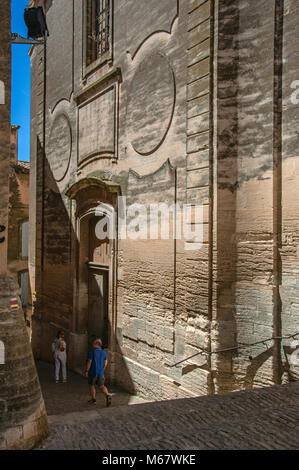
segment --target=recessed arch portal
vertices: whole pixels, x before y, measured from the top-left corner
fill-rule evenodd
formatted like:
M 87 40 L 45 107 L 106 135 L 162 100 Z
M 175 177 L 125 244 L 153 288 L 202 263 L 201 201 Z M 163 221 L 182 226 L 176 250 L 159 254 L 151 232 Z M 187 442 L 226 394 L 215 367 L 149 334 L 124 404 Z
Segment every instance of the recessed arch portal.
M 114 346 L 115 314 L 115 293 L 116 271 L 115 248 L 117 241 L 110 234 L 109 227 L 113 225 L 116 215 L 118 190 L 114 187 L 110 187 L 104 182 L 96 178 L 86 178 L 78 182 L 67 191 L 67 195 L 76 202 L 75 220 L 74 263 L 76 290 L 74 310 L 75 314 L 75 329 L 78 333 L 86 334 L 87 343 L 86 347 L 91 348 L 93 340 L 98 337 L 102 339 L 105 348 L 113 351 Z M 107 225 L 106 235 L 100 236 L 103 230 L 99 230 L 99 224 Z

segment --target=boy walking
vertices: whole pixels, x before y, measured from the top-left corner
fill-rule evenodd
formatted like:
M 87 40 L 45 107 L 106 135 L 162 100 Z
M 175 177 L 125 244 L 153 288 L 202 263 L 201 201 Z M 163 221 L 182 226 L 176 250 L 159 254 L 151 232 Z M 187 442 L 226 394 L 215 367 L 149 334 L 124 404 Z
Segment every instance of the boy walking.
M 106 404 L 108 408 L 111 404 L 111 396 L 108 391 L 104 384 L 105 382 L 104 372 L 108 364 L 107 355 L 105 351 L 101 349 L 102 347 L 102 342 L 99 338 L 93 342 L 93 351 L 89 354 L 87 364 L 86 370 L 86 374 L 90 388 L 91 400 L 88 402 L 91 404 L 96 404 L 96 392 L 95 385 L 99 386 L 100 391 L 105 394 L 106 398 Z

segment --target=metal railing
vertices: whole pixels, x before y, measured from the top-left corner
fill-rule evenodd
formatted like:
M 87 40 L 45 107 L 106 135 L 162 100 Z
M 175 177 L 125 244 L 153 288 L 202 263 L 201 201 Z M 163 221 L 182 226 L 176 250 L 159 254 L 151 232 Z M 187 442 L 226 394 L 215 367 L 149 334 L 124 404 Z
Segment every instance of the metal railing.
M 264 344 L 267 348 L 267 343 L 271 341 L 280 340 L 286 340 L 295 339 L 299 334 L 299 332 L 291 335 L 278 337 L 273 337 L 269 338 L 253 343 L 238 343 L 241 345 L 234 347 L 213 351 L 207 351 L 199 347 L 198 348 L 200 351 L 174 364 L 169 364 L 165 363 L 164 365 L 171 368 L 175 367 L 193 358 L 201 355 L 207 358 L 212 355 L 217 354 L 234 351 L 242 349 L 246 349 L 260 344 Z

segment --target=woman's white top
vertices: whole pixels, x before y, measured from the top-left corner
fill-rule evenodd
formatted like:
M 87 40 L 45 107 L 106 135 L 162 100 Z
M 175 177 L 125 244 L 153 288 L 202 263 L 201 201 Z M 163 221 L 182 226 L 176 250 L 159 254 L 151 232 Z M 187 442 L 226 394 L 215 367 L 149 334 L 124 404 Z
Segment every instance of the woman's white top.
M 58 339 L 56 338 L 54 342 L 55 346 L 55 353 L 58 354 L 63 355 L 61 354 L 66 354 L 66 342 L 60 338 Z M 61 351 L 60 348 L 60 344 L 62 344 L 64 348 L 64 351 Z

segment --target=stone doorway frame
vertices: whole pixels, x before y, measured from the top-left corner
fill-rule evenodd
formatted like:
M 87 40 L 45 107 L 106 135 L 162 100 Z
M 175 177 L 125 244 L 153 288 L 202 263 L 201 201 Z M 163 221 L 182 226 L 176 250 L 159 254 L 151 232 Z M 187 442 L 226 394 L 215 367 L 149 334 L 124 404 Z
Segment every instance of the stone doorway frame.
M 89 250 L 89 234 L 88 225 L 91 218 L 107 214 L 103 212 L 103 207 L 109 206 L 113 209 L 117 221 L 118 208 L 117 203 L 120 192 L 120 186 L 93 177 L 82 179 L 67 189 L 66 194 L 71 201 L 71 214 L 74 230 L 74 234 L 72 242 L 73 301 L 73 307 L 71 351 L 71 368 L 82 372 L 82 361 L 87 358 L 88 340 L 88 294 Z M 107 371 L 108 381 L 113 382 L 115 375 L 115 360 L 117 329 L 117 281 L 118 259 L 118 236 L 116 227 L 116 237 L 109 242 L 110 250 L 110 260 L 108 278 L 108 319 L 109 327 L 108 348 L 109 366 Z

